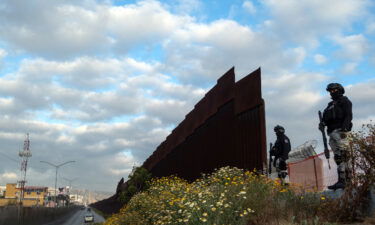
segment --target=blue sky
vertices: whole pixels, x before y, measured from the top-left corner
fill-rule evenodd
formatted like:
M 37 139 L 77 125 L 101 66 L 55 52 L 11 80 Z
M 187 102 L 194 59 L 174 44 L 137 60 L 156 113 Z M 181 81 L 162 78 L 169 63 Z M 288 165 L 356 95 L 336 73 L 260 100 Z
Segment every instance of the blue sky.
M 80 177 L 76 182 L 76 187 L 113 191 L 118 180 L 127 176 L 134 164 L 139 165 L 145 160 L 214 84 L 218 78 L 234 65 L 237 81 L 260 66 L 262 70 L 263 97 L 266 104 L 267 142 L 274 141 L 273 126 L 283 124 L 294 148 L 309 140 L 320 140 L 320 134 L 317 128 L 317 111 L 323 109 L 330 99 L 325 90 L 326 85 L 331 82 L 341 82 L 354 106 L 354 129 L 359 129 L 361 125 L 375 119 L 375 78 L 374 74 L 375 58 L 374 50 L 375 26 L 374 3 L 370 0 L 282 0 L 245 0 L 223 1 L 179 0 L 158 1 L 154 0 L 133 1 L 89 0 L 80 1 L 18 0 L 2 0 L 0 6 L 0 115 L 0 185 L 18 180 L 20 166 L 6 157 L 16 158 L 26 133 L 30 133 L 32 156 L 28 173 L 30 185 L 41 185 L 52 186 L 54 179 L 54 169 L 38 162 L 42 160 L 57 164 L 65 161 L 74 160 L 78 162 L 61 169 L 61 175 L 69 179 Z M 99 182 L 89 177 L 101 177 Z M 318 152 L 322 149 L 319 141 Z

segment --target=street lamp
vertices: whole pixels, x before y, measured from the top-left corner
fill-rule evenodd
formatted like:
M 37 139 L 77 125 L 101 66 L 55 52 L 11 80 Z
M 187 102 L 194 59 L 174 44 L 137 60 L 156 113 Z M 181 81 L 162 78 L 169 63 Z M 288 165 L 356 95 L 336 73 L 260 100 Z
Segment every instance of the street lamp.
M 69 163 L 72 163 L 76 161 L 69 161 L 62 163 L 58 165 L 56 165 L 52 163 L 45 161 L 40 161 L 41 163 L 45 163 L 50 165 L 54 167 L 55 167 L 56 171 L 55 182 L 55 206 L 56 208 L 57 202 L 56 194 L 57 184 L 57 178 L 58 168 Z
M 64 177 L 62 177 L 63 179 L 69 182 L 69 190 L 72 189 L 72 182 L 78 179 L 78 178 L 69 179 Z

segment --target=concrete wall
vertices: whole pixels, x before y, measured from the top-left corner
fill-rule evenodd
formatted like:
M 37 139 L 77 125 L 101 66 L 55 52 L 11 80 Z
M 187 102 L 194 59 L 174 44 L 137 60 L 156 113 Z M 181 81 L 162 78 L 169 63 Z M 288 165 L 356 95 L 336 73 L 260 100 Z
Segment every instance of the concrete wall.
M 51 208 L 41 207 L 24 207 L 21 214 L 22 218 L 21 225 L 41 225 L 55 220 L 79 209 L 76 207 Z M 19 225 L 18 220 L 18 206 L 9 206 L 7 207 L 0 207 L 0 225 Z

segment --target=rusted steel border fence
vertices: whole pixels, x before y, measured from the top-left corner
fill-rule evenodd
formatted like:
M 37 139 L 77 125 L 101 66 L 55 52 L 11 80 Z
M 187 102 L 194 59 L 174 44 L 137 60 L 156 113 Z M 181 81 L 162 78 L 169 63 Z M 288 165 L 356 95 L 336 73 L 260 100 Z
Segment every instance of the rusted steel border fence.
M 249 169 L 266 170 L 266 145 L 265 116 L 264 101 L 261 94 L 261 72 L 260 68 L 256 70 L 239 81 L 235 82 L 234 68 L 232 68 L 217 80 L 217 84 L 197 103 L 192 111 L 187 114 L 185 118 L 157 148 L 149 158 L 144 162 L 143 166 L 147 169 L 155 176 L 159 177 L 171 175 L 173 174 L 191 181 L 197 178 L 203 173 L 210 173 L 216 168 L 227 166 L 235 166 L 239 168 Z

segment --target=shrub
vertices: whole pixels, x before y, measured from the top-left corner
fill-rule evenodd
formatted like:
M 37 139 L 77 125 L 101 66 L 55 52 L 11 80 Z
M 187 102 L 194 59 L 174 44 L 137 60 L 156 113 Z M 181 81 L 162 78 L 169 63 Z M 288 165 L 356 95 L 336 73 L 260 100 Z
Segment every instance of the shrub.
M 370 123 L 362 126 L 362 131 L 352 133 L 349 138 L 350 141 L 348 158 L 352 169 L 350 170 L 352 178 L 348 184 L 342 197 L 334 202 L 332 208 L 336 210 L 332 213 L 333 217 L 339 221 L 350 221 L 361 220 L 367 214 L 366 210 L 368 207 L 370 192 L 374 187 L 375 181 L 375 125 Z

